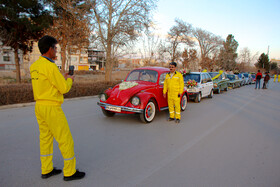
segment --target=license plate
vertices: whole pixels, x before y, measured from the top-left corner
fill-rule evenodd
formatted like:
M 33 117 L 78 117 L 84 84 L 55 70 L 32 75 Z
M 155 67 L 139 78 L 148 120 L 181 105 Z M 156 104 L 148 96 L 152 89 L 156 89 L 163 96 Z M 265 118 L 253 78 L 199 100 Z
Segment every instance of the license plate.
M 121 112 L 121 108 L 119 107 L 110 106 L 106 106 L 105 109 L 110 111 L 117 112 Z

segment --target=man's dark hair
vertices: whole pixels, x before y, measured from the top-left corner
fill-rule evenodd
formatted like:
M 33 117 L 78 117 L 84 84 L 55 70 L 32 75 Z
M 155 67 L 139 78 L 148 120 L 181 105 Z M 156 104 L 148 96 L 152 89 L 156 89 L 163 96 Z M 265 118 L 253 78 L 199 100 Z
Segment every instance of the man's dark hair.
M 257 71 L 260 72 L 260 70 Z
M 175 62 L 170 62 L 170 65 L 175 65 L 173 66 L 177 67 L 177 63 Z
M 44 36 L 39 40 L 38 45 L 39 49 L 41 53 L 41 54 L 45 54 L 49 49 L 50 47 L 54 47 L 56 43 L 57 44 L 58 43 L 56 39 L 55 38 L 51 36 L 46 35 Z

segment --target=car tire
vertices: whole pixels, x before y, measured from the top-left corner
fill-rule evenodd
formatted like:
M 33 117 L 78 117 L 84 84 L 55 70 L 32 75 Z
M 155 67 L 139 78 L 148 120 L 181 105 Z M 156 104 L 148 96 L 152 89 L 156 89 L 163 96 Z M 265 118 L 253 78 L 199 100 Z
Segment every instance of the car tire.
M 105 116 L 110 117 L 112 117 L 116 114 L 113 112 L 109 111 L 102 108 L 102 111 Z
M 196 96 L 195 101 L 197 103 L 199 103 L 201 100 L 201 93 L 200 93 Z
M 181 111 L 185 111 L 185 110 L 187 107 L 187 97 L 185 93 L 182 97 L 180 105 L 181 107 Z
M 154 102 L 155 101 L 150 100 L 149 101 L 146 106 L 143 112 L 143 113 L 140 114 L 140 118 L 143 123 L 148 123 L 152 122 L 153 118 L 154 119 L 156 112 L 156 106 Z
M 213 88 L 208 96 L 208 98 L 213 98 Z
M 224 91 L 228 91 L 228 87 L 227 86 L 224 90 Z

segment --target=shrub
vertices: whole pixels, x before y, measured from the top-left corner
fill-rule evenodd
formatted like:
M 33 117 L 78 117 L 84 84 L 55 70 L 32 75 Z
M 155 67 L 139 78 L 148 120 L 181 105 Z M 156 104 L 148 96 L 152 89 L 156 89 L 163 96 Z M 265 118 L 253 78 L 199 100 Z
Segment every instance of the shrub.
M 23 84 L 14 84 L 0 85 L 0 106 L 3 105 L 14 104 L 21 103 L 34 102 L 32 87 L 32 83 L 27 83 Z M 109 82 L 102 81 L 98 82 L 89 82 L 91 83 L 86 82 L 74 83 L 71 90 L 63 97 L 67 98 L 70 98 L 86 96 L 92 96 L 100 94 L 102 91 L 119 83 L 119 81 Z

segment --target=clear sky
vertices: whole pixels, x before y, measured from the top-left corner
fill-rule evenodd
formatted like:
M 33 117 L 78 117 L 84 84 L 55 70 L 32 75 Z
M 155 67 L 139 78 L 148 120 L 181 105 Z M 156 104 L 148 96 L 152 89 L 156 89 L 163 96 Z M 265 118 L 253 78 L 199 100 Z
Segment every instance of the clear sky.
M 271 59 L 275 58 L 280 60 L 280 0 L 158 0 L 158 7 L 154 14 L 154 19 L 162 33 L 168 34 L 167 33 L 171 27 L 175 24 L 174 19 L 178 18 L 188 23 L 192 24 L 193 27 L 198 27 L 220 36 L 225 40 L 229 33 L 234 36 L 235 40 L 239 43 L 238 51 L 247 46 L 253 55 L 258 52 L 258 58 L 263 53 L 267 53 L 269 45 L 269 58 Z

